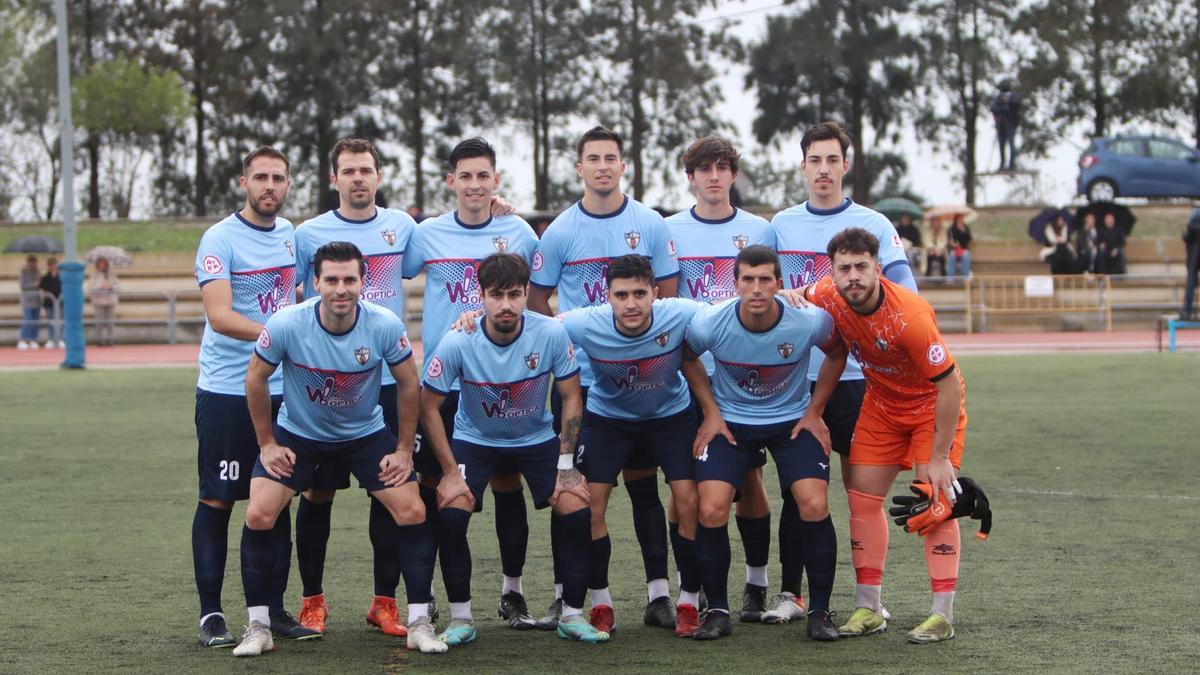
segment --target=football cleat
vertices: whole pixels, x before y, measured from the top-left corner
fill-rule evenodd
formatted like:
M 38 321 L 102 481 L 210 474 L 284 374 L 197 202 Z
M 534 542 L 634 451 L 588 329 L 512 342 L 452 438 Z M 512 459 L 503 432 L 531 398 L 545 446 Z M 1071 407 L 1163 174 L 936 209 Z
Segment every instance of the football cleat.
M 467 644 L 473 642 L 477 639 L 477 633 L 474 621 L 470 619 L 453 619 L 448 626 L 445 631 L 438 635 L 437 639 L 443 642 L 448 646 L 458 646 Z
M 715 640 L 724 636 L 728 636 L 732 634 L 732 623 L 730 615 L 724 611 L 710 609 L 705 616 L 703 622 L 697 630 L 692 634 L 692 639 L 704 641 L 709 640 Z
M 807 615 L 807 625 L 806 629 L 809 638 L 819 641 L 832 641 L 836 640 L 840 637 L 838 628 L 832 623 L 832 613 L 822 610 L 814 610 Z
M 739 622 L 758 622 L 762 621 L 762 616 L 765 610 L 766 587 L 746 583 L 742 595 L 742 607 L 739 616 Z
M 431 624 L 432 622 L 435 626 L 440 616 L 440 611 L 435 597 L 432 597 L 428 605 L 428 612 Z
M 529 613 L 526 601 L 522 593 L 511 591 L 502 595 L 498 608 L 499 617 L 507 620 L 511 629 L 519 630 L 527 630 L 535 628 L 537 623 Z
M 308 640 L 322 637 L 322 633 L 301 625 L 294 617 L 284 610 L 270 612 L 270 628 L 273 635 L 294 640 Z
M 608 641 L 611 635 L 607 632 L 598 630 L 581 615 L 575 615 L 568 617 L 560 617 L 557 621 L 557 633 L 560 638 L 588 643 L 596 643 Z
M 313 596 L 302 598 L 302 607 L 298 619 L 299 623 L 305 627 L 323 634 L 326 630 L 325 622 L 329 614 L 325 602 L 324 593 Z
M 557 598 L 551 604 L 548 609 L 547 615 L 537 620 L 535 626 L 538 630 L 549 631 L 555 630 L 558 626 L 561 617 L 563 602 L 561 598 Z
M 423 653 L 445 653 L 449 648 L 447 644 L 434 635 L 434 628 L 428 617 L 420 617 L 408 625 L 406 632 L 406 650 L 417 650 Z
M 258 621 L 251 621 L 244 631 L 241 642 L 233 650 L 234 657 L 257 656 L 275 649 L 270 627 Z
M 617 627 L 615 620 L 614 611 L 613 607 L 606 605 L 592 606 L 589 618 L 589 623 L 598 631 L 609 634 L 614 633 Z
M 670 598 L 664 596 L 660 596 L 647 604 L 644 613 L 644 624 L 648 626 L 672 629 L 676 627 L 675 613 Z
M 699 627 L 699 614 L 698 610 L 695 606 L 688 604 L 681 604 L 676 607 L 675 632 L 676 636 L 681 637 L 691 637 Z
M 407 628 L 400 622 L 395 599 L 382 596 L 375 596 L 374 600 L 366 615 L 366 620 L 368 624 L 377 628 L 385 634 L 395 637 L 404 637 L 408 635 Z
M 780 624 L 787 623 L 793 620 L 804 619 L 806 612 L 803 598 L 790 592 L 782 592 L 773 596 L 768 609 L 762 613 L 761 622 L 765 623 Z
M 868 608 L 858 607 L 851 615 L 848 621 L 837 629 L 841 637 L 856 637 L 863 636 L 884 631 L 887 626 L 886 620 L 881 613 Z
M 908 633 L 907 640 L 912 643 L 921 644 L 940 642 L 955 638 L 955 631 L 950 621 L 941 614 L 933 613 L 923 622 Z
M 217 614 L 209 615 L 200 627 L 199 634 L 199 642 L 203 647 L 224 648 L 232 647 L 238 643 L 228 630 L 223 614 Z

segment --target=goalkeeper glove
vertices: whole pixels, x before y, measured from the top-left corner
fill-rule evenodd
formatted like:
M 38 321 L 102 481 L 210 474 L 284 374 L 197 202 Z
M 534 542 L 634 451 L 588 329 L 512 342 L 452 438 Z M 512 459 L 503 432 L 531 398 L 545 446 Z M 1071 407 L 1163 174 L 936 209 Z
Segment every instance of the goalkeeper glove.
M 991 527 L 991 512 L 988 498 L 979 485 L 972 479 L 961 476 L 954 482 L 958 497 L 954 505 L 949 502 L 945 493 L 940 493 L 937 502 L 931 504 L 932 484 L 920 481 L 913 481 L 909 488 L 915 496 L 895 496 L 892 501 L 897 505 L 889 509 L 889 513 L 896 518 L 894 522 L 909 532 L 926 536 L 939 524 L 945 520 L 967 516 L 982 522 L 976 537 L 987 540 Z

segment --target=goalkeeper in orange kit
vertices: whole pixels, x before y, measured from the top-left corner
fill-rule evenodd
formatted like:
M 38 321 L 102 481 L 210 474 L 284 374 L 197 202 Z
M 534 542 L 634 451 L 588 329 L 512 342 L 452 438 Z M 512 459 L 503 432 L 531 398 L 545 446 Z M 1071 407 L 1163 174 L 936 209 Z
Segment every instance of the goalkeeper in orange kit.
M 949 512 L 961 490 L 956 480 L 962 457 L 967 420 L 963 380 L 940 335 L 932 309 L 923 298 L 883 277 L 878 258 L 878 239 L 865 229 L 851 228 L 834 235 L 827 247 L 832 263 L 831 275 L 805 289 L 806 297 L 831 315 L 842 340 L 841 354 L 828 354 L 806 415 L 819 419 L 849 354 L 861 363 L 866 381 L 866 393 L 851 444 L 848 488 L 852 556 L 856 574 L 856 609 L 838 631 L 841 636 L 860 636 L 883 631 L 887 625 L 880 601 L 883 572 L 888 551 L 888 525 L 883 501 L 899 471 L 915 467 L 917 480 L 928 484 L 927 501 L 934 506 L 913 521 L 920 524 L 933 595 L 931 615 L 907 635 L 910 642 L 927 643 L 953 639 L 953 603 L 959 567 L 960 535 L 958 522 Z

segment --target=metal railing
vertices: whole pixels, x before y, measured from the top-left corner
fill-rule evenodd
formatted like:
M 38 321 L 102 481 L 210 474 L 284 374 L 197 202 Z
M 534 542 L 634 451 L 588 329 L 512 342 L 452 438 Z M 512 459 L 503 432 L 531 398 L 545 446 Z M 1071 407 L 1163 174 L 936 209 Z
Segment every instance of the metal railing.
M 201 300 L 201 293 L 197 288 L 173 291 L 123 291 L 119 293 L 118 317 L 113 320 L 114 326 L 165 326 L 168 344 L 177 344 L 180 327 L 204 325 L 205 317 L 202 309 L 195 315 L 180 316 L 180 301 Z M 165 319 L 154 316 L 119 318 L 121 305 L 141 305 L 159 302 L 165 305 Z M 38 319 L 39 334 L 43 327 L 54 327 L 57 335 L 61 336 L 63 319 L 61 300 L 43 291 L 38 291 L 43 299 L 50 298 L 55 309 L 53 320 L 42 314 Z M 21 303 L 22 293 L 0 293 L 0 305 L 15 304 L 19 307 Z M 19 317 L 12 319 L 0 319 L 0 328 L 18 328 L 24 324 L 24 319 Z M 97 323 L 94 318 L 85 315 L 83 323 L 85 327 L 95 327 Z
M 966 280 L 966 327 L 968 333 L 973 331 L 975 315 L 979 316 L 982 332 L 987 330 L 988 315 L 1028 315 L 1082 313 L 1094 313 L 1105 331 L 1112 331 L 1111 281 L 1108 275 L 1007 275 L 971 277 Z

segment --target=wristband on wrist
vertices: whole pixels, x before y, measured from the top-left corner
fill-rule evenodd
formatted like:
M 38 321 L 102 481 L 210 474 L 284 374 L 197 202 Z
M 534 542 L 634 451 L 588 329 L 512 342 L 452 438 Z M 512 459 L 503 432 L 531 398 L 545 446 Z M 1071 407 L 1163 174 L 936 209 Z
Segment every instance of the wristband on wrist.
M 557 470 L 569 470 L 574 468 L 573 453 L 568 453 L 564 454 L 559 455 Z

